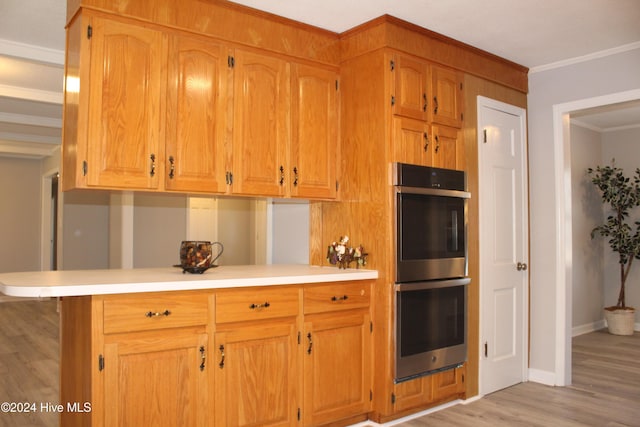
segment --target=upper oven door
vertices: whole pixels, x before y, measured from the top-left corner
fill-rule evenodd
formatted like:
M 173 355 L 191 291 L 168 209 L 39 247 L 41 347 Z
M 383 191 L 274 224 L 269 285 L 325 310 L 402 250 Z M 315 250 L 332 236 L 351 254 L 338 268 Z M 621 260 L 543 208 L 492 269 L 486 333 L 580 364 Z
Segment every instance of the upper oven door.
M 459 191 L 427 189 L 397 186 L 395 187 L 397 273 L 396 282 L 405 282 L 460 277 L 466 276 L 466 267 L 467 243 L 466 239 L 467 219 L 467 199 L 470 193 Z

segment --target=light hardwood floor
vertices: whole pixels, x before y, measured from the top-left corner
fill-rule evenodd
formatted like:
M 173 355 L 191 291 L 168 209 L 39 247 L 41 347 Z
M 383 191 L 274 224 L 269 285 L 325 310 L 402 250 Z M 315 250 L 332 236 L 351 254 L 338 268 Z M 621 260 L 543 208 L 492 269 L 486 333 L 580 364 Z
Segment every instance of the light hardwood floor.
M 524 383 L 492 394 L 468 404 L 462 404 L 397 425 L 408 427 L 434 426 L 441 427 L 526 426 L 563 427 L 586 426 L 640 426 L 640 332 L 630 337 L 613 336 L 600 331 L 573 338 L 573 384 L 568 387 L 549 387 L 534 383 Z M 36 403 L 38 411 L 31 413 L 0 413 L 0 427 L 54 427 L 58 425 L 58 414 L 41 412 L 40 404 L 49 402 L 58 405 L 58 317 L 55 300 L 0 303 L 0 402 Z
M 520 384 L 492 394 L 471 403 L 459 405 L 400 424 L 405 427 L 435 426 L 442 427 L 526 426 L 555 427 L 600 426 L 640 426 L 640 333 L 626 337 L 610 335 L 604 331 L 598 331 L 573 338 L 573 358 L 572 385 L 567 387 L 550 387 L 531 382 Z

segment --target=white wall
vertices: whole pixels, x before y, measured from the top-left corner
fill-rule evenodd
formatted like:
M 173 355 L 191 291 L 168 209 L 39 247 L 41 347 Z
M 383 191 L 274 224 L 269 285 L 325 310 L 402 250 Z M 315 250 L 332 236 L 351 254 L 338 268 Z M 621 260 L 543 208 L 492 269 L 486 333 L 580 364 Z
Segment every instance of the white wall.
M 548 379 L 553 378 L 556 383 L 562 384 L 563 379 L 555 375 L 570 369 L 561 351 L 566 345 L 556 326 L 565 321 L 564 316 L 572 309 L 565 306 L 566 293 L 558 294 L 559 282 L 565 274 L 563 270 L 568 254 L 562 253 L 561 236 L 557 233 L 563 229 L 557 213 L 564 211 L 565 195 L 571 190 L 556 191 L 556 182 L 565 171 L 557 173 L 555 165 L 558 160 L 558 152 L 563 152 L 561 147 L 555 147 L 554 120 L 554 106 L 575 101 L 622 92 L 640 89 L 640 48 L 592 60 L 538 72 L 531 73 L 529 77 L 528 114 L 529 120 L 530 205 L 531 249 L 530 255 L 531 323 L 530 368 Z
M 40 270 L 40 205 L 41 201 L 40 192 L 41 183 L 40 178 L 41 162 L 37 160 L 4 157 L 0 157 L 0 272 L 29 271 L 35 271 Z
M 609 164 L 611 159 L 615 159 L 616 166 L 624 169 L 626 177 L 631 177 L 635 172 L 636 168 L 640 167 L 640 128 L 609 132 L 605 132 L 603 136 L 602 153 L 602 164 Z M 605 243 L 604 248 L 604 304 L 608 306 L 615 305 L 618 298 L 620 279 L 620 269 L 617 255 L 610 250 L 609 245 Z M 636 324 L 640 321 L 640 260 L 635 260 L 626 283 L 626 305 L 639 308 L 636 314 Z M 640 220 L 640 208 L 636 208 L 630 214 L 631 223 Z M 603 215 L 604 219 L 610 213 L 606 212 Z
M 272 206 L 273 212 L 273 237 L 272 260 L 273 264 L 309 264 L 309 204 L 306 202 L 279 202 L 275 201 Z
M 586 169 L 602 164 L 602 150 L 601 133 L 578 126 L 571 125 L 571 133 L 572 231 L 573 282 L 572 287 L 573 294 L 572 303 L 573 310 L 572 317 L 572 327 L 574 335 L 594 330 L 602 326 L 604 300 L 603 277 L 603 256 L 604 247 L 602 238 L 591 239 L 590 234 L 592 229 L 601 223 L 603 213 L 600 197 L 588 174 Z
M 133 268 L 169 267 L 180 263 L 179 251 L 181 241 L 186 240 L 186 196 L 136 193 L 134 197 L 134 216 L 133 227 L 134 231 L 133 252 Z

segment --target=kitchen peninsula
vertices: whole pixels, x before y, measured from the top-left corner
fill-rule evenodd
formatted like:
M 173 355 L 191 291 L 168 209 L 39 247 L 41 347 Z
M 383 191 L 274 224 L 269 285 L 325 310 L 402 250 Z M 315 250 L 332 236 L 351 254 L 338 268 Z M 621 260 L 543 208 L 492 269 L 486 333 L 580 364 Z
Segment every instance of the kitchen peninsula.
M 87 411 L 66 411 L 61 414 L 61 426 L 179 425 L 208 426 L 246 425 L 319 425 L 338 421 L 346 424 L 365 419 L 371 407 L 372 328 L 370 310 L 371 286 L 379 274 L 372 270 L 296 265 L 264 265 L 260 266 L 223 266 L 198 274 L 184 274 L 177 268 L 0 273 L 0 291 L 7 295 L 27 297 L 61 297 L 61 399 L 65 408 L 91 408 Z

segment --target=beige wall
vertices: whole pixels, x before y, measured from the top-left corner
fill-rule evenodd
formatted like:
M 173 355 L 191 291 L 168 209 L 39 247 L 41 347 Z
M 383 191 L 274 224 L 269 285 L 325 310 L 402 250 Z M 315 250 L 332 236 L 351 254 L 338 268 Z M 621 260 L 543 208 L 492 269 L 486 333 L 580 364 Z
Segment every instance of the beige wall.
M 41 182 L 40 176 L 41 164 L 40 160 L 35 160 L 5 157 L 0 157 L 0 272 L 25 271 L 35 271 L 40 269 L 40 229 L 41 219 L 40 214 L 41 194 L 40 190 Z

